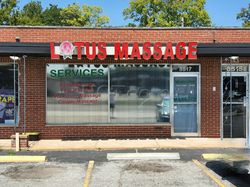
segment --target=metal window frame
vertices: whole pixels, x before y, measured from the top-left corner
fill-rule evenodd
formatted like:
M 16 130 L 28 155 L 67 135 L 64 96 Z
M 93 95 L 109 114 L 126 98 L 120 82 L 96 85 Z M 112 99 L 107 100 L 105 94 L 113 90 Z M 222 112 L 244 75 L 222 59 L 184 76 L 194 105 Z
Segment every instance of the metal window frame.
M 239 76 L 246 77 L 246 100 L 247 98 L 246 104 L 247 102 L 246 111 L 246 146 L 250 147 L 250 113 L 249 115 L 250 110 L 249 105 L 250 107 L 250 66 L 249 64 L 241 63 L 240 64 L 234 63 L 231 64 L 225 63 L 221 63 L 221 108 L 220 112 L 221 124 L 221 139 L 224 139 L 224 135 L 223 116 L 223 103 L 224 105 L 223 98 L 223 77 L 228 76 L 234 77 L 235 76 Z M 226 66 L 227 65 L 241 65 L 248 66 L 248 71 L 244 72 L 222 72 L 222 66 Z M 222 62 L 222 58 L 221 57 L 221 62 Z M 232 126 L 231 129 L 232 131 Z M 232 138 L 231 136 L 230 138 Z
M 201 64 L 189 63 L 191 64 L 171 64 L 174 65 L 186 66 L 189 65 L 195 65 L 199 67 L 199 72 L 174 72 L 172 71 L 172 67 L 171 65 L 170 80 L 170 89 L 171 107 L 171 109 L 170 120 L 173 128 L 171 128 L 171 134 L 174 136 L 187 136 L 194 137 L 201 136 Z M 174 91 L 174 87 L 173 82 L 174 84 L 174 77 L 196 77 L 197 79 L 197 133 L 178 133 L 174 132 Z

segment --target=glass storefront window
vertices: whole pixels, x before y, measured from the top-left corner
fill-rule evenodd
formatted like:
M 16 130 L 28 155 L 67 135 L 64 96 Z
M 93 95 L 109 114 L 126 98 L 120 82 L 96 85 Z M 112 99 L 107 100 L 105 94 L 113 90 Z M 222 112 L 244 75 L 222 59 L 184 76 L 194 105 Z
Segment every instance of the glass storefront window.
M 5 63 L 7 64 L 0 64 L 0 78 L 1 76 L 0 83 L 0 124 L 3 125 L 13 125 L 17 124 L 18 120 L 18 65 L 15 65 L 15 69 L 13 64 Z
M 158 122 L 169 121 L 169 106 L 167 96 L 169 99 L 169 68 L 168 66 L 140 65 L 130 65 L 126 66 L 116 65 L 112 65 L 110 68 L 110 83 L 111 97 L 110 101 L 111 115 L 111 123 L 154 123 Z
M 108 66 L 102 65 L 80 65 L 58 64 L 47 64 L 47 99 L 46 118 L 48 124 L 76 124 L 101 123 L 105 124 L 110 123 L 140 123 L 144 124 L 169 121 L 170 117 L 169 80 L 169 65 L 112 65 Z
M 223 134 L 224 138 L 244 138 L 246 137 L 247 121 L 246 122 L 248 109 L 247 104 L 247 87 L 248 83 L 247 74 L 235 72 L 231 72 L 231 74 L 227 73 L 223 73 L 223 78 L 222 83 L 223 85 L 222 90 L 223 98 L 222 102 L 223 106 L 223 119 Z
M 79 65 L 57 64 L 47 64 L 47 106 L 46 115 L 47 123 L 52 124 L 69 124 L 92 123 L 108 123 L 108 67 L 89 65 Z
M 174 77 L 174 128 L 174 132 L 179 133 L 193 133 L 197 132 L 197 109 L 198 105 L 197 101 L 197 94 L 198 96 L 197 89 L 198 84 L 197 81 L 197 77 L 193 76 L 187 77 Z

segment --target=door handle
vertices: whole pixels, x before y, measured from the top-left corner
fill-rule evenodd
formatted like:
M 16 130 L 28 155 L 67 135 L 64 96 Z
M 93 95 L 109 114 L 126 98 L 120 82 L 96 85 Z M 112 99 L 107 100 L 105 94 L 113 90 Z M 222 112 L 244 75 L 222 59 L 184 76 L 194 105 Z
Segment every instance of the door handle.
M 247 99 L 245 95 L 243 99 L 244 107 L 246 107 L 247 103 Z

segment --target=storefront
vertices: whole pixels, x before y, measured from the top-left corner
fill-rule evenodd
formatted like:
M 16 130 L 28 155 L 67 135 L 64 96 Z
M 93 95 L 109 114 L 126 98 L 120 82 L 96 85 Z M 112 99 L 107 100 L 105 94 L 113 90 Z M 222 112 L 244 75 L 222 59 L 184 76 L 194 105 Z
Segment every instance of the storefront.
M 249 143 L 249 101 L 250 29 L 220 28 L 184 28 L 164 29 L 160 28 L 152 29 L 110 28 L 105 29 L 58 27 L 0 27 L 0 71 L 1 75 L 0 86 L 0 138 L 7 138 L 15 132 L 40 132 L 42 138 L 61 138 L 65 139 L 78 138 L 163 138 L 179 136 L 190 137 L 243 138 Z

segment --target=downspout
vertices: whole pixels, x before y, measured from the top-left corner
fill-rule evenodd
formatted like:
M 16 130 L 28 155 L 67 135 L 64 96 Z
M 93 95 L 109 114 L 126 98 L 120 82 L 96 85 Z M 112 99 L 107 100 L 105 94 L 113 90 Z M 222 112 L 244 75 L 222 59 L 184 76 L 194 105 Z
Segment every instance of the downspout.
M 24 87 L 23 91 L 24 89 L 23 94 L 24 94 L 23 97 L 24 97 L 23 102 L 23 129 L 24 127 L 23 131 L 25 131 L 22 133 L 26 133 L 26 57 L 28 56 L 24 55 L 23 56 L 24 64 L 22 65 L 24 65 L 23 69 L 24 67 L 23 72 L 23 87 Z
M 16 63 L 16 59 L 14 57 L 14 67 L 13 68 L 14 72 L 13 70 L 14 74 L 14 104 L 13 102 L 14 106 L 14 124 L 16 124 L 16 72 L 14 71 L 16 71 L 15 67 Z
M 221 74 L 220 78 L 221 82 L 220 91 L 221 92 L 220 95 L 220 104 L 221 102 L 220 107 L 220 115 L 221 113 L 220 118 L 220 136 L 222 141 L 224 137 L 224 133 L 223 118 L 223 76 L 222 69 L 223 59 L 224 58 L 220 57 L 220 64 L 221 68 L 220 72 Z
M 230 59 L 230 138 L 232 138 L 232 119 L 233 121 L 232 116 L 232 95 L 233 97 L 232 92 L 232 61 L 230 57 L 229 61 Z

